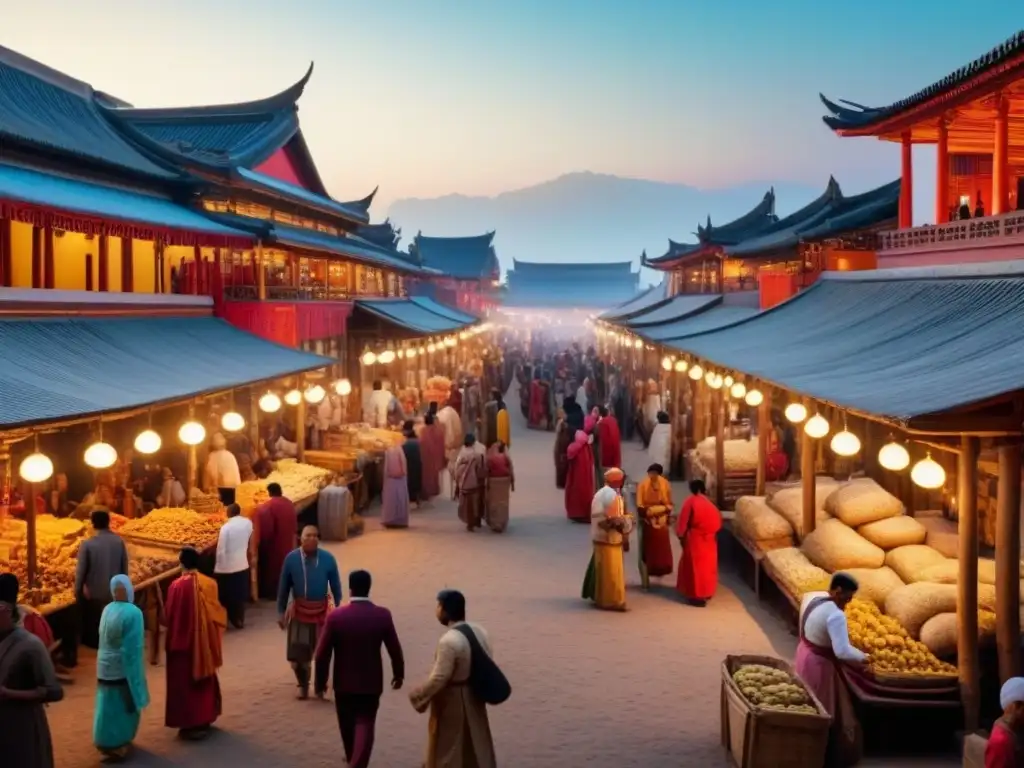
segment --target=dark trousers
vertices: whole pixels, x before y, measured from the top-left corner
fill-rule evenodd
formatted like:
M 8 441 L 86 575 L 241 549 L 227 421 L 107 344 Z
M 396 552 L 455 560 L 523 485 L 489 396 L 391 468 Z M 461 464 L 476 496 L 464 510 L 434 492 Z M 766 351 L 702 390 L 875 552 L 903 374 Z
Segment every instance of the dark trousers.
M 246 603 L 250 593 L 250 570 L 245 570 L 230 574 L 219 573 L 215 574 L 218 587 L 219 601 L 225 609 L 230 623 L 238 629 L 244 625 Z
M 347 762 L 350 768 L 366 768 L 369 764 L 375 737 L 375 723 L 379 705 L 380 694 L 366 694 L 342 693 L 335 691 L 335 703 L 337 718 Z
M 108 602 L 92 599 L 81 598 L 78 602 L 80 626 L 79 635 L 82 645 L 92 649 L 99 649 L 99 628 L 102 613 Z

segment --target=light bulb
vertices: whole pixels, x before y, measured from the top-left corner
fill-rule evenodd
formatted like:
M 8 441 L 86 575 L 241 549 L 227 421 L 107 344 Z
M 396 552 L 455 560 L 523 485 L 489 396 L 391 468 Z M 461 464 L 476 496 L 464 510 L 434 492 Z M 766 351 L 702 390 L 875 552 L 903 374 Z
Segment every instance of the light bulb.
M 113 466 L 117 459 L 117 453 L 115 448 L 108 443 L 100 441 L 89 446 L 84 453 L 84 460 L 87 466 L 96 469 L 105 469 Z
M 323 387 L 318 384 L 310 387 L 305 391 L 304 396 L 306 402 L 313 404 L 317 404 L 324 400 L 326 393 Z
M 370 366 L 374 365 L 377 361 L 377 357 L 375 353 L 368 350 L 361 357 L 361 361 L 364 366 Z
M 703 368 L 699 365 L 696 364 L 689 368 L 689 378 L 694 381 L 699 381 L 704 375 Z
M 459 336 L 460 340 L 465 341 L 469 338 L 469 333 L 462 331 L 464 332 L 460 332 Z
M 260 410 L 266 413 L 274 413 L 280 410 L 282 404 L 281 399 L 278 395 L 272 392 L 268 392 L 261 396 L 258 402 L 258 406 Z
M 730 375 L 726 375 L 723 380 L 725 386 L 731 388 L 734 382 L 734 378 Z
M 187 445 L 192 446 L 202 443 L 206 436 L 206 431 L 204 426 L 199 422 L 192 420 L 184 423 L 179 430 L 178 435 L 181 442 Z
M 392 363 L 396 359 L 396 355 L 395 351 L 391 350 L 384 350 L 377 358 L 379 363 L 384 364 L 388 364 Z
M 734 382 L 730 388 L 730 395 L 736 399 L 741 399 L 745 397 L 747 391 L 745 385 L 741 382 Z
M 297 389 L 292 389 L 285 393 L 284 398 L 285 403 L 290 406 L 296 406 L 302 401 L 302 393 Z
M 448 337 L 444 343 L 446 347 L 452 348 L 456 346 L 457 342 L 455 337 Z
M 830 426 L 828 421 L 818 413 L 808 419 L 804 427 L 805 432 L 812 438 L 819 439 L 828 434 Z
M 418 353 L 416 348 L 411 348 L 406 351 L 407 358 L 412 359 L 416 357 Z
M 397 350 L 396 354 L 399 359 L 403 359 L 405 356 L 405 350 L 401 348 Z
M 831 450 L 839 456 L 846 457 L 850 457 L 855 455 L 861 451 L 861 441 L 856 435 L 844 428 L 844 429 L 833 436 L 830 442 Z
M 49 479 L 53 474 L 54 467 L 52 462 L 45 454 L 37 452 L 29 455 L 19 464 L 19 476 L 28 483 L 40 483 Z
M 141 454 L 149 455 L 155 453 L 160 450 L 162 443 L 162 439 L 158 433 L 151 429 L 147 429 L 139 433 L 135 439 L 134 444 L 135 450 Z
M 431 343 L 427 345 L 427 352 L 431 354 L 435 353 L 436 349 L 436 348 L 435 344 Z
M 794 424 L 803 422 L 807 417 L 807 409 L 802 403 L 791 403 L 786 408 L 784 413 L 787 420 Z
M 925 459 L 918 461 L 913 467 L 911 471 L 911 478 L 914 483 L 920 487 L 927 489 L 937 489 L 942 487 L 946 479 L 946 473 L 942 466 L 931 458 L 929 453 Z
M 714 372 L 709 370 L 706 373 L 704 377 L 706 383 L 710 386 L 714 380 L 716 375 Z
M 661 364 L 662 368 L 666 371 L 672 370 L 673 364 L 671 358 L 666 356 L 662 359 Z
M 643 348 L 643 341 L 639 338 L 635 340 L 634 345 L 635 349 L 639 350 Z
M 712 389 L 717 390 L 721 389 L 724 383 L 723 377 L 718 374 L 714 374 L 709 384 Z
M 335 382 L 335 390 L 338 395 L 343 396 L 348 396 L 352 391 L 352 386 L 350 380 L 345 378 Z
M 878 455 L 879 464 L 884 468 L 893 471 L 900 471 L 905 469 L 910 464 L 910 456 L 908 451 L 902 444 L 895 442 L 889 442 L 880 449 Z
M 757 389 L 751 389 L 746 393 L 745 400 L 748 406 L 757 407 L 764 401 L 763 393 Z
M 237 432 L 243 429 L 246 423 L 244 417 L 239 413 L 230 410 L 221 417 L 221 425 L 224 430 L 230 432 Z
M 685 372 L 687 369 L 687 364 L 685 360 L 680 359 L 674 363 L 674 368 L 676 372 L 681 373 Z

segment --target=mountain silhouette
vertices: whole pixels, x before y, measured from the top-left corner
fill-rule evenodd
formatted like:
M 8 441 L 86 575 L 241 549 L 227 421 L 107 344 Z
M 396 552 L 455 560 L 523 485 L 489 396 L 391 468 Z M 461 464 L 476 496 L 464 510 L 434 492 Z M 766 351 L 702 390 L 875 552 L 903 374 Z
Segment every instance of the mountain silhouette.
M 504 272 L 512 266 L 512 259 L 542 262 L 607 262 L 631 260 L 637 266 L 642 251 L 653 257 L 665 252 L 669 238 L 678 241 L 691 241 L 699 223 L 704 224 L 709 214 L 714 224 L 723 224 L 753 208 L 761 199 L 772 183 L 750 183 L 726 188 L 703 190 L 692 186 L 585 172 L 566 174 L 550 181 L 488 197 L 453 194 L 435 198 L 408 198 L 394 201 L 387 212 L 393 223 L 403 229 L 403 249 L 418 231 L 434 236 L 472 235 L 496 230 L 494 245 Z M 778 215 L 783 216 L 810 202 L 823 191 L 828 180 L 824 177 L 820 187 L 787 183 L 775 184 Z M 656 282 L 660 274 L 644 269 L 641 284 Z

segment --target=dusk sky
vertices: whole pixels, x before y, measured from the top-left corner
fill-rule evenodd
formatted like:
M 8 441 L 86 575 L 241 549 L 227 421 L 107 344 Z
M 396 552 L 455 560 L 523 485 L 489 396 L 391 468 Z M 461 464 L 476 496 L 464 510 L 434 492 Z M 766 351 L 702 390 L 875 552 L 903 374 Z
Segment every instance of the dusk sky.
M 343 200 L 362 196 L 379 184 L 378 216 L 394 198 L 449 194 L 489 195 L 582 170 L 715 187 L 750 181 L 822 183 L 832 172 L 850 192 L 895 178 L 899 172 L 897 149 L 870 139 L 837 139 L 824 127 L 818 93 L 876 106 L 906 96 L 972 60 L 1024 26 L 1022 0 L 987 0 L 969 5 L 941 0 L 861 0 L 857 2 L 710 0 L 518 0 L 500 3 L 447 0 L 289 0 L 180 0 L 170 3 L 147 0 L 38 0 L 4 7 L 0 42 L 141 107 L 244 101 L 278 92 L 299 78 L 312 60 L 317 68 L 300 104 L 303 129 L 330 192 Z M 934 170 L 932 149 L 917 153 L 917 211 L 927 218 Z

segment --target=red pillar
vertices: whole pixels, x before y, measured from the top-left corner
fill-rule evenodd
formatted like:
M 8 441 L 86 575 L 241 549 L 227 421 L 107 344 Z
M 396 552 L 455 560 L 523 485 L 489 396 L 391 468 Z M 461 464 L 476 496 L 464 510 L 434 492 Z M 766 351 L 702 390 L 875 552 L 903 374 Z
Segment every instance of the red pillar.
M 991 215 L 997 215 L 1007 212 L 1008 208 L 1008 111 L 1008 100 L 1000 96 L 998 101 L 994 126 L 993 167 L 993 180 L 991 210 Z
M 121 237 L 121 256 L 122 292 L 134 292 L 133 262 L 133 240 L 129 237 Z
M 188 292 L 192 295 L 199 295 L 199 270 L 203 267 L 202 258 L 202 251 L 200 245 L 194 245 L 193 262 L 192 267 L 189 272 L 189 281 Z
M 94 291 L 94 273 L 93 268 L 94 258 L 92 253 L 87 253 L 85 257 L 85 291 Z
M 44 244 L 44 264 L 43 271 L 44 287 L 47 289 L 53 289 L 55 285 L 54 262 L 54 234 L 52 228 L 48 227 L 43 230 Z
M 33 226 L 32 235 L 32 288 L 38 289 L 43 287 L 43 257 L 42 253 L 43 247 L 43 230 L 37 226 Z
M 936 194 L 935 207 L 935 223 L 940 224 L 948 222 L 950 205 L 949 198 L 949 165 L 948 142 L 948 129 L 945 118 L 941 118 L 938 126 L 937 159 Z
M 900 198 L 899 203 L 899 228 L 908 228 L 913 226 L 913 184 L 912 161 L 912 150 L 911 135 L 909 131 L 902 134 L 901 157 L 902 161 Z
M 100 234 L 98 237 L 99 242 L 98 249 L 98 289 L 101 293 L 109 291 L 109 242 L 107 234 Z
M 0 219 L 0 286 L 7 287 L 11 287 L 13 283 L 13 259 L 12 255 L 13 247 L 13 227 L 11 219 Z

